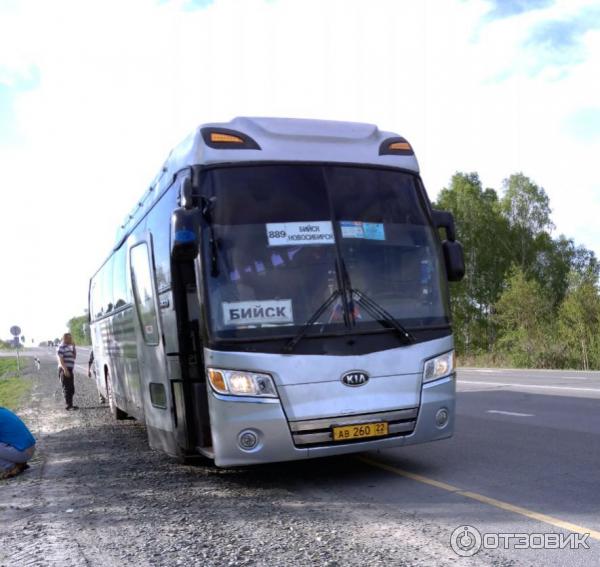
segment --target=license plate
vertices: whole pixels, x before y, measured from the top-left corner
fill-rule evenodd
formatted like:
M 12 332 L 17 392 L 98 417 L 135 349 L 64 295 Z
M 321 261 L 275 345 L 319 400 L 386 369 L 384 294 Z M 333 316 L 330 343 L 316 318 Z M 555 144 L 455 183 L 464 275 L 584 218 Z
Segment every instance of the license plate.
M 388 422 L 378 422 L 376 423 L 370 423 L 345 426 L 333 427 L 333 441 L 344 441 L 353 439 L 383 436 L 388 434 Z

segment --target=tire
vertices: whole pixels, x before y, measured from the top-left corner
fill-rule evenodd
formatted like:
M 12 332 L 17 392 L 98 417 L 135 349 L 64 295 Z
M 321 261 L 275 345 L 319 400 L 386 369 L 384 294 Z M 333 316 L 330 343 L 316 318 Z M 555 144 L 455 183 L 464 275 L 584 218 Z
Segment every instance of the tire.
M 117 407 L 114 395 L 110 378 L 108 374 L 106 376 L 106 385 L 108 400 L 109 408 L 110 412 L 114 419 L 119 421 L 127 418 L 127 413 Z
M 198 454 L 196 455 L 180 455 L 175 457 L 176 462 L 179 464 L 201 467 L 217 468 L 215 464 L 214 465 L 214 460 L 207 457 L 203 455 Z

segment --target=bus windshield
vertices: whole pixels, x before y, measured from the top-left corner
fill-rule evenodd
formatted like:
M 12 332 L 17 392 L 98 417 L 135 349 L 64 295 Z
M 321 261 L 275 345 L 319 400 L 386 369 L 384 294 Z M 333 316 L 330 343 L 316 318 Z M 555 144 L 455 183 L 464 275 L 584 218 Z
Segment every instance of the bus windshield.
M 403 171 L 362 166 L 283 164 L 231 166 L 206 169 L 201 172 L 200 194 L 213 203 L 209 222 L 205 222 L 202 229 L 202 259 L 210 332 L 215 339 L 248 339 L 293 336 L 310 321 L 306 335 L 372 332 L 383 328 L 377 314 L 354 299 L 364 295 L 410 331 L 449 324 L 447 289 L 439 242 L 427 215 L 417 176 Z

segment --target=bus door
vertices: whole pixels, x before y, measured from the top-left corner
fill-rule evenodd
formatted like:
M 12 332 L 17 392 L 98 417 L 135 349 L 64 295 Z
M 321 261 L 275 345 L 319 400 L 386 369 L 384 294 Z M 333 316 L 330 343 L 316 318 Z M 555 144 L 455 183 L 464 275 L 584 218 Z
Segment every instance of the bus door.
M 169 453 L 173 453 L 172 440 L 172 419 L 169 411 L 170 403 L 165 354 L 161 339 L 162 335 L 161 324 L 158 313 L 156 285 L 154 275 L 151 237 L 148 234 L 144 240 L 136 242 L 130 249 L 131 283 L 132 281 L 133 296 L 140 332 L 136 333 L 138 361 L 145 418 L 151 446 L 161 448 Z
M 185 258 L 172 258 L 172 284 L 174 305 L 177 316 L 179 355 L 181 374 L 181 380 L 172 380 L 176 413 L 176 433 L 179 445 L 189 452 L 210 452 L 211 440 L 206 383 L 203 359 L 203 347 L 200 335 L 200 307 L 195 264 L 193 260 Z

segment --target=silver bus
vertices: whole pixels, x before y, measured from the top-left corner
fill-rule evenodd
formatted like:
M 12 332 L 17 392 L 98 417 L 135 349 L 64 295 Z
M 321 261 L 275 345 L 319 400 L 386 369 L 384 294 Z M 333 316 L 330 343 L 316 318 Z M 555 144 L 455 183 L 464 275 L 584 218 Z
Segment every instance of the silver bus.
M 242 465 L 317 457 L 403 446 L 447 438 L 453 434 L 455 401 L 455 360 L 449 310 L 448 281 L 462 279 L 464 268 L 462 247 L 456 240 L 452 214 L 433 210 L 422 183 L 413 149 L 403 137 L 368 124 L 327 121 L 267 118 L 237 118 L 228 123 L 203 124 L 174 149 L 145 194 L 120 228 L 113 251 L 90 280 L 89 311 L 99 393 L 109 400 L 110 410 L 117 420 L 130 416 L 145 423 L 150 445 L 182 460 L 205 455 L 219 466 Z

